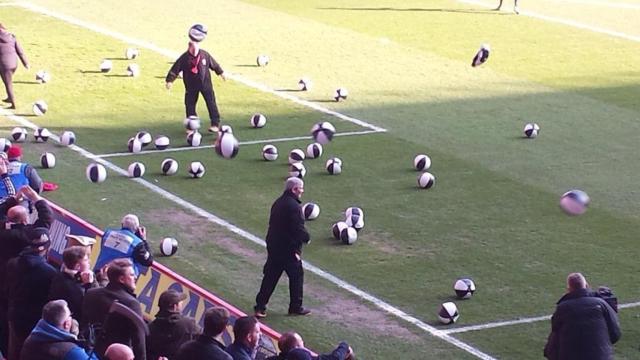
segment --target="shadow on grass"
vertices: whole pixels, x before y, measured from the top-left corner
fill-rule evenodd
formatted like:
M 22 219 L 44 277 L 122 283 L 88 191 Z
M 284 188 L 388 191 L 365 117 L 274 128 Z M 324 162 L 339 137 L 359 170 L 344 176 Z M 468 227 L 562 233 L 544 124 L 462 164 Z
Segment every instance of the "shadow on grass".
M 260 67 L 256 64 L 236 64 L 232 66 L 239 67 L 251 67 L 255 68 L 256 67 Z
M 12 83 L 17 84 L 40 84 L 39 82 L 35 81 L 15 81 Z
M 123 74 L 109 74 L 105 76 L 109 77 L 131 77 L 131 76 Z
M 99 70 L 79 70 L 80 73 L 85 74 L 106 74 L 106 72 L 103 72 Z
M 298 89 L 277 89 L 274 91 L 285 92 L 302 92 L 302 90 Z
M 312 101 L 310 102 L 327 103 L 336 103 L 336 101 L 332 99 L 314 99 L 309 101 Z

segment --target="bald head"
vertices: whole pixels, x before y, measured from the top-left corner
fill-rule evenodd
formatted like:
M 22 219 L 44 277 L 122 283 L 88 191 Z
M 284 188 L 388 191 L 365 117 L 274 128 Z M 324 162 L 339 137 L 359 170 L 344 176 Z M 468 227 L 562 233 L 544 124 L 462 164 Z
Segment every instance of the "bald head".
M 571 292 L 578 290 L 587 288 L 588 285 L 586 280 L 584 276 L 580 273 L 572 273 L 568 275 L 567 280 L 567 289 L 570 293 Z
M 20 205 L 19 205 L 12 207 L 8 210 L 7 215 L 8 221 L 12 223 L 21 224 L 25 224 L 25 226 L 28 222 L 28 212 L 26 208 Z
M 304 343 L 301 337 L 298 333 L 294 332 L 284 332 L 278 341 L 278 346 L 280 351 L 284 354 L 288 353 L 295 348 L 299 348 L 304 347 Z
M 123 344 L 118 343 L 114 343 L 108 347 L 105 353 L 105 358 L 108 360 L 134 360 L 134 354 L 131 348 Z

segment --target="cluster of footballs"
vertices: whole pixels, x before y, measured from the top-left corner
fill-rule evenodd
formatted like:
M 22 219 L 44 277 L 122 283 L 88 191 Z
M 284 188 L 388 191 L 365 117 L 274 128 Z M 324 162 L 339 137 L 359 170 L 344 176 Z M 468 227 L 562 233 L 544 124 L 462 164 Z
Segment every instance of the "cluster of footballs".
M 289 168 L 288 171 L 288 176 L 293 177 L 304 178 L 307 172 L 306 168 L 303 163 L 305 159 L 316 159 L 321 157 L 324 151 L 323 145 L 325 145 L 332 140 L 336 132 L 335 127 L 329 122 L 320 122 L 313 125 L 311 130 L 311 134 L 315 142 L 308 145 L 305 152 L 301 149 L 294 149 L 289 152 L 288 157 Z M 332 157 L 326 161 L 325 168 L 330 175 L 339 175 L 342 171 L 342 160 L 336 157 Z M 272 144 L 267 144 L 262 149 L 262 156 L 265 161 L 276 161 L 279 155 L 277 147 Z
M 344 211 L 345 219 L 346 220 L 337 222 L 333 224 L 331 229 L 334 238 L 347 245 L 351 245 L 357 241 L 359 232 L 364 228 L 364 213 L 362 209 L 358 207 L 349 207 Z
M 476 291 L 476 287 L 474 281 L 469 278 L 459 278 L 454 284 L 453 288 L 457 298 L 463 300 L 470 299 Z M 456 304 L 453 302 L 444 302 L 441 306 L 438 312 L 438 318 L 441 323 L 446 324 L 451 324 L 457 321 L 459 314 Z
M 134 63 L 131 63 L 127 65 L 126 74 L 131 77 L 136 77 L 140 75 L 140 68 L 138 64 Z M 102 73 L 108 73 L 112 70 L 113 66 L 113 62 L 109 59 L 105 59 L 100 63 L 99 68 Z M 130 60 L 136 59 L 140 55 L 140 51 L 136 48 L 127 48 L 125 52 L 125 59 Z
M 0 138 L 0 151 L 5 152 L 6 153 L 12 145 L 12 141 L 16 143 L 23 143 L 27 141 L 28 135 L 27 129 L 20 127 L 16 127 L 11 131 L 10 136 L 11 140 L 4 138 Z M 41 155 L 40 160 L 41 167 L 45 169 L 55 168 L 56 163 L 56 158 L 54 153 L 46 152 Z M 52 135 L 48 129 L 44 128 L 38 128 L 33 131 L 34 142 L 43 143 L 47 142 Z M 64 131 L 59 137 L 59 141 L 61 145 L 68 146 L 73 145 L 76 139 L 75 134 L 71 131 Z
M 300 78 L 297 84 L 300 91 L 309 91 L 313 88 L 313 83 L 307 76 Z M 343 87 L 339 87 L 334 91 L 333 98 L 336 102 L 347 99 L 349 93 L 347 89 Z M 256 60 L 256 64 L 260 67 L 264 67 L 268 65 L 272 59 L 267 55 L 262 54 L 257 56 Z

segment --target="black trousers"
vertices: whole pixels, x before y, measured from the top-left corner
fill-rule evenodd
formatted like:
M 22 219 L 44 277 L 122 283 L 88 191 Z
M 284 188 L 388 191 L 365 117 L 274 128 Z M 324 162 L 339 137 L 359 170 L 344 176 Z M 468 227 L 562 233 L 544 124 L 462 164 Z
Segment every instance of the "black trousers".
M 13 90 L 13 85 L 12 81 L 13 73 L 14 73 L 16 69 L 0 69 L 0 76 L 5 86 L 6 91 L 9 102 L 13 105 L 15 105 L 15 100 Z
M 215 97 L 215 94 L 213 88 L 198 88 L 194 89 L 187 89 L 185 93 L 185 99 L 184 99 L 187 117 L 192 116 L 197 116 L 196 105 L 198 100 L 199 94 L 202 94 L 206 104 L 208 110 L 211 123 L 212 126 L 219 126 L 220 120 L 220 116 Z
M 264 276 L 262 282 L 260 290 L 256 297 L 256 305 L 254 309 L 257 311 L 264 311 L 275 288 L 283 272 L 286 272 L 289 279 L 289 291 L 290 297 L 289 310 L 294 312 L 302 308 L 303 294 L 304 272 L 301 260 L 293 258 L 289 260 L 276 260 L 268 258 L 264 266 L 263 272 Z

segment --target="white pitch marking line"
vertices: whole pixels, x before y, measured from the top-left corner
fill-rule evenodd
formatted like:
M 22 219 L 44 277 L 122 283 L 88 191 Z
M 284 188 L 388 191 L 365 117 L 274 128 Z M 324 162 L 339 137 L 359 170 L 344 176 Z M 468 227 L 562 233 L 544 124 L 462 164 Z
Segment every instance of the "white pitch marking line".
M 171 148 L 163 150 L 146 150 L 135 153 L 130 152 L 108 153 L 95 155 L 98 157 L 104 158 L 115 157 L 134 156 L 136 155 L 155 154 L 173 152 L 187 151 L 205 149 L 214 147 L 214 145 L 203 145 L 195 147 L 185 147 Z M 313 138 L 310 136 L 299 136 L 293 137 L 258 140 L 239 142 L 239 145 L 244 145 L 263 144 L 284 142 L 302 140 L 308 140 Z M 358 131 L 337 133 L 333 136 L 351 136 L 364 135 L 384 132 L 385 131 L 368 130 L 363 131 Z
M 514 320 L 502 321 L 455 328 L 447 330 L 441 330 L 447 334 L 452 334 L 483 330 L 495 328 L 499 327 L 510 326 L 521 324 L 525 324 L 548 320 L 551 320 L 551 315 L 544 315 L 544 316 L 525 318 Z M 640 306 L 640 302 L 635 302 L 631 303 L 622 304 L 617 307 L 620 309 L 625 309 L 632 308 Z
M 16 5 L 27 9 L 31 11 L 53 17 L 66 22 L 85 28 L 103 35 L 109 36 L 124 42 L 132 44 L 156 52 L 173 60 L 177 58 L 180 54 L 168 49 L 162 48 L 152 43 L 130 37 L 126 35 L 110 30 L 109 30 L 73 17 L 58 13 L 37 5 L 28 3 L 17 3 Z M 245 78 L 237 74 L 228 74 L 228 78 L 232 79 L 242 84 L 291 101 L 295 103 L 361 126 L 372 130 L 381 131 L 386 131 L 386 129 L 329 109 L 312 102 L 305 100 L 284 92 L 277 91 L 265 85 Z
M 426 332 L 483 360 L 498 360 L 493 357 L 470 345 L 434 327 L 388 303 L 331 274 L 308 262 L 303 260 L 304 268 L 322 278 L 366 301 L 378 308 L 407 322 L 412 324 Z M 155 193 L 200 216 L 211 222 L 223 227 L 232 232 L 261 246 L 266 247 L 265 241 L 249 232 L 240 228 L 217 216 L 155 185 L 142 178 L 130 178 L 134 181 Z M 71 145 L 69 148 L 119 174 L 128 177 L 128 172 L 114 164 L 76 145 Z M 36 130 L 38 126 L 24 118 L 16 115 L 4 109 L 0 109 L 0 114 L 24 126 Z M 51 138 L 59 143 L 59 136 L 52 134 Z
M 572 20 L 564 19 L 545 15 L 525 10 L 520 10 L 520 15 L 526 16 L 538 19 L 561 24 L 581 29 L 604 34 L 636 42 L 640 42 L 640 36 L 637 36 L 624 33 L 603 28 L 589 25 Z M 495 6 L 478 0 L 458 0 L 459 2 L 491 8 L 495 8 Z

